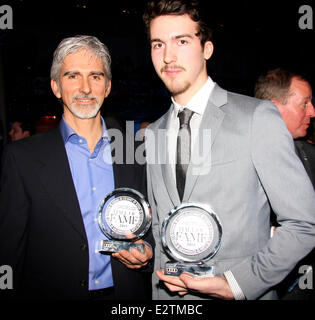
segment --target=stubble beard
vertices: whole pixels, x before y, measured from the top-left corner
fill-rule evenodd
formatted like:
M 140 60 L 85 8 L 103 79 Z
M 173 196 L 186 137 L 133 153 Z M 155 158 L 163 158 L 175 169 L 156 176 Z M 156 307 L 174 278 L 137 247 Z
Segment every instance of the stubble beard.
M 160 76 L 165 85 L 174 98 L 175 97 L 187 91 L 191 85 L 190 81 L 186 81 L 170 77 L 166 74 L 163 80 L 163 73 L 167 71 L 168 70 L 173 70 L 171 69 L 178 70 L 182 70 L 183 72 L 187 71 L 182 66 L 176 65 L 174 66 L 164 66 L 160 71 Z
M 72 99 L 70 104 L 69 109 L 75 116 L 81 119 L 90 119 L 96 117 L 101 107 L 98 100 L 96 96 L 92 95 L 86 95 L 88 96 L 82 95 L 75 95 Z M 81 98 L 90 98 L 95 99 L 95 102 L 88 105 L 76 103 L 76 99 L 80 99 Z
M 191 84 L 187 81 L 183 83 L 174 83 L 166 84 L 167 89 L 169 90 L 173 97 L 175 97 L 184 93 L 189 89 L 190 85 Z

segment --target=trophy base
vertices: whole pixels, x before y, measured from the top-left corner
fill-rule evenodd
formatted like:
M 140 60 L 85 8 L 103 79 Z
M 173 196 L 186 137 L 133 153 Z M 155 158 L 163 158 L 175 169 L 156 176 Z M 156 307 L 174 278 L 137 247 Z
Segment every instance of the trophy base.
M 145 245 L 142 243 L 136 243 L 123 241 L 107 240 L 102 240 L 101 243 L 101 249 L 97 251 L 104 254 L 109 253 L 119 252 L 119 251 L 124 249 L 130 251 L 130 249 L 134 248 L 138 250 L 142 253 L 144 254 L 145 252 Z
M 215 275 L 214 270 L 214 266 L 209 266 L 203 263 L 194 263 L 174 262 L 167 262 L 165 265 L 165 275 L 176 276 L 180 276 L 180 274 L 184 272 L 192 274 L 196 277 L 212 277 Z

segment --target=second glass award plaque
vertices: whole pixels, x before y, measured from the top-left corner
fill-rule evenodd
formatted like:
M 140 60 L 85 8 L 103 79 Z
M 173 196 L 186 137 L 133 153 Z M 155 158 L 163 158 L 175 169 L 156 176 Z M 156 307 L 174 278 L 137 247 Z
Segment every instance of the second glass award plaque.
M 140 239 L 149 230 L 151 223 L 151 214 L 149 205 L 142 194 L 133 189 L 127 188 L 119 188 L 106 195 L 100 206 L 98 214 L 98 223 L 103 233 L 107 236 L 108 240 L 102 240 L 99 252 L 104 253 L 108 253 L 117 252 L 123 249 L 129 250 L 131 248 L 135 248 L 144 253 L 144 244 L 134 243 L 134 241 Z
M 172 210 L 162 223 L 162 244 L 165 250 L 172 259 L 174 260 L 166 263 L 165 268 L 165 275 L 179 276 L 183 272 L 187 272 L 192 273 L 197 276 L 213 276 L 215 272 L 214 267 L 204 262 L 210 260 L 218 251 L 221 243 L 222 235 L 222 226 L 217 216 L 210 207 L 201 204 L 193 203 L 183 203 Z

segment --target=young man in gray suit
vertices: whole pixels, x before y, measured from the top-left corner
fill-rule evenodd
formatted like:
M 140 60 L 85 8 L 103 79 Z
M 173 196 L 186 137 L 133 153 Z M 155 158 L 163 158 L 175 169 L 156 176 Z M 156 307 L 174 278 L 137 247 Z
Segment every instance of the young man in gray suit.
M 270 288 L 282 280 L 302 257 L 313 248 L 315 241 L 315 196 L 314 191 L 301 162 L 295 154 L 293 140 L 273 103 L 225 91 L 212 81 L 206 71 L 206 62 L 214 52 L 210 31 L 202 20 L 197 1 L 171 0 L 149 1 L 143 18 L 150 38 L 152 59 L 155 70 L 172 94 L 172 105 L 167 113 L 147 128 L 146 146 L 147 150 L 148 195 L 153 215 L 153 233 L 156 240 L 155 257 L 155 274 L 153 278 L 153 299 L 208 299 L 213 297 L 225 299 L 277 299 L 276 293 Z M 215 275 L 211 277 L 196 278 L 186 273 L 176 276 L 165 275 L 164 270 L 165 263 L 170 260 L 160 242 L 163 221 L 170 211 L 182 203 L 197 203 L 210 206 L 218 216 L 223 230 L 221 245 L 216 254 L 207 263 L 215 268 Z M 180 185 L 176 162 L 177 134 L 180 130 L 178 116 L 184 109 L 192 111 L 190 126 L 191 155 L 186 175 Z M 270 239 L 270 211 L 272 207 L 281 226 Z M 202 138 L 203 142 L 202 154 L 197 157 Z

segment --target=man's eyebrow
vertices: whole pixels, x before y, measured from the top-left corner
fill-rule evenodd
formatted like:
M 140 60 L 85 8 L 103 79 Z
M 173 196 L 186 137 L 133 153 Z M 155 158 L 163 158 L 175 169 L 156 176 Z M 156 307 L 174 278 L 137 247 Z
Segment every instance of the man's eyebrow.
M 188 34 L 181 34 L 179 35 L 173 36 L 172 39 L 175 40 L 182 38 L 189 38 L 193 39 L 194 35 Z M 160 42 L 164 43 L 165 42 L 158 38 L 153 38 L 152 40 L 151 38 L 151 43 L 154 42 Z
M 89 73 L 93 75 L 98 75 L 105 76 L 105 73 L 100 71 L 93 71 Z
M 153 42 L 164 42 L 158 38 L 155 38 L 150 40 L 151 44 Z
M 64 73 L 63 76 L 74 75 L 76 75 L 80 73 L 79 71 L 68 71 Z M 104 72 L 100 71 L 92 71 L 91 70 L 90 75 L 97 75 L 104 76 L 105 74 Z
M 187 37 L 192 39 L 193 37 L 193 35 L 189 34 L 180 34 L 182 35 L 178 35 L 172 38 L 175 38 L 173 39 L 187 38 Z
M 76 71 L 68 71 L 64 73 L 63 76 L 74 75 L 78 74 L 80 72 Z

